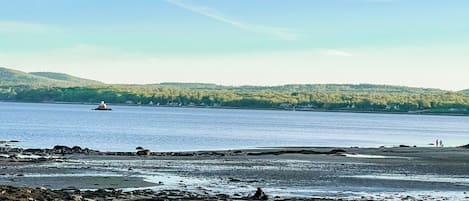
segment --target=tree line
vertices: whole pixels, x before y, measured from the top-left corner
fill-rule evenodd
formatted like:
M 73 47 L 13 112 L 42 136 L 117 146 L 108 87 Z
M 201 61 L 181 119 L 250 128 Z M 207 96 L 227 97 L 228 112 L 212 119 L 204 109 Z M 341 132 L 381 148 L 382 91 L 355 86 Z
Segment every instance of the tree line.
M 117 86 L 93 87 L 45 87 L 37 88 L 26 86 L 0 87 L 0 100 L 28 102 L 60 102 L 97 103 L 103 100 L 109 103 L 122 104 L 135 104 L 169 106 L 195 106 L 218 107 L 287 109 L 310 110 L 338 110 L 392 112 L 406 112 L 413 111 L 437 113 L 455 113 L 466 114 L 469 109 L 469 94 L 441 91 L 422 93 L 411 93 L 407 92 L 397 93 L 375 92 L 376 93 L 345 91 L 309 91 L 302 90 L 298 92 L 273 90 L 240 90 L 220 89 L 216 90 L 145 86 L 131 86 L 115 85 Z

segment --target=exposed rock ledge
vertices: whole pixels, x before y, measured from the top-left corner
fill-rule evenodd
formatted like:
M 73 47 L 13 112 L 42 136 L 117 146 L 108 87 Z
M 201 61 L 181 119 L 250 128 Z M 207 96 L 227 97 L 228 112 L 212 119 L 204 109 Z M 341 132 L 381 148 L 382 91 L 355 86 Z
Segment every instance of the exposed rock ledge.
M 292 201 L 296 200 L 301 201 L 309 200 L 314 201 L 333 201 L 329 199 L 315 198 L 303 199 L 305 198 L 283 198 L 277 197 L 269 198 L 260 188 L 251 195 L 241 196 L 243 195 L 229 195 L 223 194 L 211 195 L 207 193 L 197 193 L 178 190 L 167 190 L 159 191 L 145 190 L 125 191 L 114 189 L 101 189 L 94 191 L 81 191 L 77 189 L 70 188 L 72 189 L 53 190 L 42 188 L 28 188 L 20 187 L 0 186 L 0 200 L 20 201 L 31 200 L 44 201 L 48 200 L 65 201 L 93 201 L 116 200 L 146 201 L 155 200 L 173 200 L 188 201 L 217 200 L 239 200 L 243 201 L 252 200 L 263 200 L 286 201 Z

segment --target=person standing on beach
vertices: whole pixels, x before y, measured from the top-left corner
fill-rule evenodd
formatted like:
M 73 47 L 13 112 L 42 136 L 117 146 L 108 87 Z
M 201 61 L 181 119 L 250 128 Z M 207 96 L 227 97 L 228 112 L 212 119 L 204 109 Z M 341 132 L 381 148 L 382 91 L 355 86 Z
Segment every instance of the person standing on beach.
M 439 145 L 439 141 L 440 140 L 436 139 L 436 143 L 435 144 L 437 148 Z
M 443 147 L 443 144 L 441 138 L 439 142 L 440 147 Z

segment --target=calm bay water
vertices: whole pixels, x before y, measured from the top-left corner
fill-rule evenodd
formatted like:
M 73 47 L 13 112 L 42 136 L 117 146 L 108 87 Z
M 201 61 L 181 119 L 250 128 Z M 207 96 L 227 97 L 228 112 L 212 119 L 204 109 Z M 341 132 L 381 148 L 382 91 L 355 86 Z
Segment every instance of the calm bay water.
M 106 151 L 133 151 L 138 145 L 157 151 L 202 150 L 245 148 L 275 146 L 373 146 L 406 144 L 424 146 L 438 138 L 447 146 L 455 146 L 469 143 L 469 117 L 410 115 L 340 113 L 246 110 L 184 108 L 143 107 L 131 106 L 112 106 L 113 111 L 93 111 L 91 105 L 33 104 L 27 103 L 0 103 L 0 140 L 21 140 L 20 147 L 48 148 L 58 144 L 71 146 L 76 145 Z

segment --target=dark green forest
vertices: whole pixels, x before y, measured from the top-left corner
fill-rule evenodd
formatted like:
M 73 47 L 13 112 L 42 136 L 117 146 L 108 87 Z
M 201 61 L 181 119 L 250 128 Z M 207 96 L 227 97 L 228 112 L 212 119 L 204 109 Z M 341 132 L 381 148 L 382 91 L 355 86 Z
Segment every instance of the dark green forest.
M 50 73 L 26 73 L 0 68 L 0 100 L 5 101 L 34 102 L 98 103 L 102 100 L 112 104 L 135 104 L 161 106 L 188 107 L 228 107 L 235 108 L 300 110 L 333 111 L 376 112 L 454 114 L 469 114 L 469 94 L 463 91 L 459 92 L 443 91 L 445 90 L 382 85 L 360 84 L 356 85 L 330 84 L 289 85 L 277 86 L 241 86 L 237 87 L 198 83 L 165 83 L 149 85 L 109 85 L 95 81 L 78 78 L 64 74 Z
M 146 86 L 148 87 L 122 86 L 90 87 L 44 87 L 36 88 L 15 86 L 17 87 L 2 87 L 0 91 L 0 100 L 31 102 L 54 102 L 97 103 L 104 99 L 107 103 L 171 106 L 190 106 L 252 108 L 262 108 L 308 110 L 326 110 L 400 112 L 457 113 L 465 114 L 469 108 L 469 95 L 451 92 L 425 93 L 386 93 L 326 91 L 294 92 L 266 90 L 234 89 L 192 89 Z

